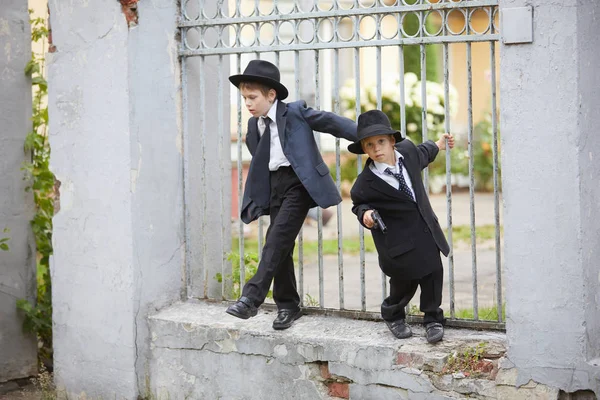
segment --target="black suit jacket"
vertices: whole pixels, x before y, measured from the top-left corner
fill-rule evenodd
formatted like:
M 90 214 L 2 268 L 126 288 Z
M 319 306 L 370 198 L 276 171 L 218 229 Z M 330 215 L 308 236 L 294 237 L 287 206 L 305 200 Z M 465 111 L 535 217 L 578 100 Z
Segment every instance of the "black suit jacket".
M 280 140 L 284 154 L 290 163 L 294 171 L 314 201 L 316 205 L 325 208 L 341 203 L 342 198 L 330 174 L 328 165 L 323 161 L 312 130 L 327 133 L 356 142 L 356 123 L 349 119 L 330 112 L 315 110 L 308 107 L 304 101 L 286 103 L 279 101 L 276 113 L 276 122 Z M 250 185 L 252 180 L 249 176 L 246 182 L 241 213 L 241 218 L 245 223 L 249 223 L 260 216 L 269 214 L 269 205 L 259 206 L 250 197 Z M 247 146 L 253 157 L 257 149 L 260 138 L 258 130 L 257 118 L 253 117 L 249 119 L 246 140 Z M 264 187 L 268 187 L 269 176 L 257 177 L 266 183 Z M 254 174 L 253 163 L 251 162 L 249 175 Z
M 396 276 L 406 279 L 417 279 L 429 274 L 439 267 L 439 251 L 448 256 L 449 246 L 430 203 L 421 178 L 421 171 L 434 160 L 440 150 L 432 140 L 416 146 L 407 138 L 395 145 L 397 149 L 404 157 L 404 164 L 411 179 L 413 189 L 417 202 L 411 200 L 407 195 L 391 186 L 372 172 L 370 166 L 373 162 L 369 157 L 363 170 L 359 175 L 351 190 L 351 198 L 353 202 L 353 211 L 357 216 L 360 223 L 364 226 L 362 220 L 364 212 L 370 209 L 377 209 L 389 231 L 384 235 L 378 228 L 371 231 L 378 252 L 381 270 L 388 276 Z

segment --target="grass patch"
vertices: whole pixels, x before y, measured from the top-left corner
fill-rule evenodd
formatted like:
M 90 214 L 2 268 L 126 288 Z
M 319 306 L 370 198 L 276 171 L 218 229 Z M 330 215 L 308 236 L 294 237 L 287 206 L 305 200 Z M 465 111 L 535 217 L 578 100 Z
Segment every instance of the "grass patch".
M 471 242 L 471 229 L 470 225 L 461 225 L 457 226 L 452 226 L 452 238 L 454 242 L 462 241 L 467 242 Z M 475 234 L 478 241 L 486 240 L 490 240 L 495 238 L 495 225 L 489 225 L 476 226 L 476 230 Z M 500 228 L 500 235 L 503 231 L 502 225 Z M 447 236 L 447 228 L 443 231 Z
M 478 316 L 479 320 L 493 321 L 497 321 L 497 316 L 498 312 L 497 309 L 497 305 L 492 307 L 480 307 L 478 310 Z M 468 309 L 461 309 L 455 310 L 455 318 L 460 319 L 467 319 L 471 320 L 474 319 L 474 312 L 472 308 Z M 502 320 L 505 321 L 505 304 L 502 307 Z M 450 317 L 450 313 L 448 309 L 444 313 L 445 317 Z
M 470 226 L 466 225 L 453 226 L 453 240 L 455 243 L 461 241 L 470 242 L 471 238 Z M 358 237 L 343 238 L 343 253 L 350 255 L 358 254 L 360 251 L 360 243 Z M 476 234 L 477 240 L 489 240 L 495 238 L 495 229 L 494 225 L 476 226 Z M 305 240 L 303 243 L 303 254 L 304 258 L 310 259 L 318 256 L 318 241 L 309 241 Z M 338 251 L 338 239 L 325 239 L 323 242 L 323 255 L 337 255 Z M 258 240 L 254 238 L 248 238 L 244 240 L 244 253 L 259 253 Z M 376 250 L 372 237 L 368 232 L 365 232 L 364 241 L 366 252 L 375 252 Z M 232 253 L 239 253 L 239 237 L 232 237 Z M 294 259 L 298 261 L 298 246 L 296 245 L 294 252 Z
M 360 243 L 358 238 L 344 238 L 342 246 L 344 254 L 358 254 L 360 251 Z M 303 243 L 303 258 L 312 258 L 318 256 L 318 241 L 305 241 Z M 323 255 L 337 255 L 338 251 L 338 239 L 327 239 L 322 241 L 323 243 Z M 257 239 L 244 239 L 244 253 L 258 253 L 259 251 Z M 366 252 L 375 252 L 376 250 L 372 237 L 369 235 L 365 235 L 364 240 Z M 237 254 L 239 251 L 239 238 L 235 237 L 232 240 L 232 252 Z M 294 259 L 298 261 L 299 248 L 297 244 L 294 250 Z

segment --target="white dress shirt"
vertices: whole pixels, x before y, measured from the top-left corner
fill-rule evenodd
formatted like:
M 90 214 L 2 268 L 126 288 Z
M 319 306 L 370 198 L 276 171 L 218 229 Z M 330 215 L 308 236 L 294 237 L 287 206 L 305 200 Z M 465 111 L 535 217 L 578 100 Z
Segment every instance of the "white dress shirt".
M 275 171 L 282 166 L 290 166 L 290 163 L 284 155 L 278 132 L 276 120 L 276 113 L 278 100 L 275 101 L 267 114 L 270 119 L 270 150 L 269 171 Z M 261 138 L 266 128 L 264 116 L 258 119 L 258 128 Z
M 398 163 L 395 165 L 391 165 L 375 161 L 369 165 L 374 174 L 396 189 L 400 188 L 399 187 L 399 181 L 395 177 L 384 172 L 386 168 L 390 168 L 392 172 L 397 174 L 399 171 Z M 402 174 L 405 180 L 408 187 L 413 195 L 413 198 L 415 198 L 414 192 L 411 180 L 404 165 L 402 169 Z M 395 149 L 396 161 L 404 157 Z

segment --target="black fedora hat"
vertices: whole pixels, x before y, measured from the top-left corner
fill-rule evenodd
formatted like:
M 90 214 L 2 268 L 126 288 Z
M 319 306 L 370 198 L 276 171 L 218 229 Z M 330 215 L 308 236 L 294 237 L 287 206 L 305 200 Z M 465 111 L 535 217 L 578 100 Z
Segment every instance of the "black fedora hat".
M 393 135 L 396 142 L 398 142 L 404 139 L 399 131 L 392 129 L 391 124 L 386 114 L 379 110 L 371 110 L 359 115 L 358 119 L 357 134 L 358 140 L 347 147 L 349 151 L 355 154 L 364 154 L 360 141 L 373 136 L 384 135 Z
M 286 87 L 280 83 L 280 72 L 277 67 L 268 61 L 260 60 L 253 60 L 250 61 L 243 74 L 233 75 L 229 77 L 230 82 L 238 88 L 241 82 L 255 82 L 263 84 L 274 89 L 277 93 L 277 97 L 280 101 L 288 97 L 288 91 Z

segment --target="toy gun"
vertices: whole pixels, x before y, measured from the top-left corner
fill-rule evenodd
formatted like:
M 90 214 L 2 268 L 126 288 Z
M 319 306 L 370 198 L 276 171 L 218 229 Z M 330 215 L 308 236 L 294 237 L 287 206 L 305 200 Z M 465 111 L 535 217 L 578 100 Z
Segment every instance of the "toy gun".
M 385 234 L 387 232 L 387 228 L 378 212 L 377 211 L 373 209 L 372 212 L 371 217 L 374 222 L 374 227 L 372 228 L 377 228 L 381 230 L 381 232 Z

